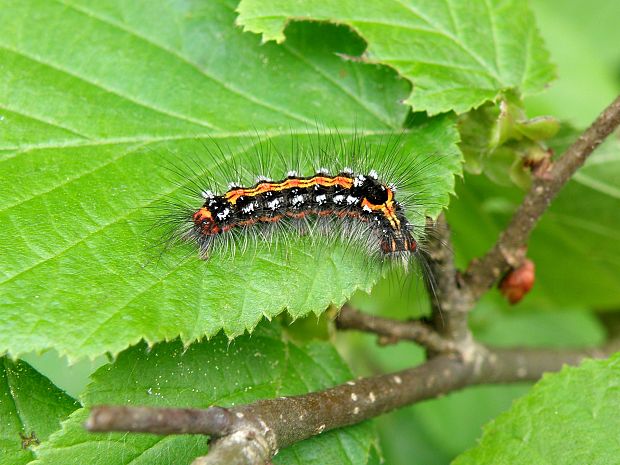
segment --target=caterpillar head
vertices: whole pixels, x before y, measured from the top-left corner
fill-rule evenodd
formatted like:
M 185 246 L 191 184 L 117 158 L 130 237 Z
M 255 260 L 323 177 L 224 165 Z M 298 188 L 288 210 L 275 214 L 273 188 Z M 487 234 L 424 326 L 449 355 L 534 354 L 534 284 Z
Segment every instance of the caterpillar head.
M 206 207 L 201 207 L 198 211 L 194 213 L 192 217 L 194 226 L 201 234 L 208 235 L 213 235 L 217 234 L 221 231 L 213 216 L 212 212 Z

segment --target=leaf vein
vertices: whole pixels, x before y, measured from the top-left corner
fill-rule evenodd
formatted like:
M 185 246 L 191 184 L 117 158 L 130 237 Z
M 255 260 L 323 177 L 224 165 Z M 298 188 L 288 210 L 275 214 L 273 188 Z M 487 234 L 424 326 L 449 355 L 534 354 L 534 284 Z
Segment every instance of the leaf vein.
M 81 81 L 99 89 L 111 95 L 116 96 L 133 104 L 157 113 L 179 120 L 195 124 L 212 129 L 219 129 L 205 121 L 193 118 L 189 116 L 170 111 L 156 106 L 150 102 L 142 102 L 135 98 L 126 95 L 117 90 L 112 89 L 101 83 L 80 75 L 57 64 L 45 61 L 40 57 L 33 56 L 22 50 L 14 49 L 0 44 L 0 49 L 6 50 L 21 56 L 34 62 L 43 65 Z
M 54 0 L 59 3 L 91 17 L 103 23 L 116 28 L 170 55 L 176 59 L 190 66 L 207 78 L 229 92 L 245 99 L 250 102 L 263 107 L 280 114 L 307 124 L 313 124 L 312 120 L 304 116 L 287 110 L 264 100 L 258 98 L 210 73 L 204 68 L 178 52 L 154 40 L 123 24 L 100 15 L 88 9 L 71 4 L 67 4 L 61 0 Z M 217 128 L 210 123 L 208 125 L 213 128 Z
M 377 118 L 381 122 L 388 126 L 392 126 L 392 124 L 386 115 L 379 113 L 357 95 L 351 92 L 347 87 L 343 85 L 321 69 L 315 64 L 308 60 L 296 50 L 284 43 L 284 47 L 289 53 L 307 66 L 314 70 L 337 88 L 339 89 L 353 101 Z
M 0 105 L 0 109 L 4 110 L 29 119 L 66 131 L 70 133 L 83 139 L 90 139 L 88 136 L 70 128 L 63 126 L 55 121 L 51 121 L 47 120 L 40 116 L 35 116 L 28 114 L 23 111 L 10 108 L 5 105 Z
M 24 273 L 29 271 L 53 259 L 78 245 L 95 234 L 100 232 L 123 219 L 126 219 L 132 211 L 130 211 L 125 214 L 115 219 L 115 220 L 96 229 L 87 235 L 72 243 L 70 245 L 37 263 L 33 264 L 4 280 L 0 281 L 0 285 L 3 285 L 13 280 Z M 102 169 L 114 161 L 114 160 L 111 160 L 100 166 L 92 172 Z M 134 150 L 129 150 L 115 159 L 119 160 L 133 151 Z M 155 199 L 151 202 L 149 204 L 155 201 Z
M 61 182 L 52 186 L 52 187 L 46 190 L 35 193 L 23 199 L 16 203 L 0 208 L 0 213 L 2 213 L 17 207 L 33 199 L 50 193 L 73 182 L 78 180 L 87 175 L 92 174 L 124 157 L 124 152 L 119 155 L 114 157 L 110 157 L 105 163 L 93 169 L 79 173 L 79 175 L 72 177 L 68 177 Z M 143 143 L 129 147 L 128 150 L 133 151 L 137 150 L 144 146 L 149 144 L 149 142 L 143 142 Z
M 486 69 L 490 76 L 494 77 L 498 82 L 502 82 L 500 78 L 490 66 L 477 54 L 463 42 L 458 40 L 453 34 L 438 26 L 439 25 L 432 21 L 425 15 L 411 5 L 407 4 L 400 0 L 393 0 L 411 12 L 424 21 L 430 26 L 439 34 L 450 40 L 464 51 L 485 69 Z
M 240 138 L 254 138 L 258 136 L 275 137 L 287 135 L 293 136 L 316 135 L 317 133 L 316 126 L 310 129 L 266 130 L 256 131 L 236 131 L 182 135 L 156 136 L 145 136 L 127 137 L 107 138 L 96 140 L 91 139 L 86 141 L 80 140 L 70 140 L 64 143 L 38 144 L 32 144 L 16 146 L 9 146 L 0 148 L 0 150 L 18 150 L 9 157 L 3 158 L 0 163 L 13 157 L 32 150 L 38 150 L 74 147 L 87 147 L 118 144 L 146 142 L 151 143 L 174 141 L 179 141 L 193 139 L 213 139 Z M 383 129 L 379 130 L 364 130 L 363 135 L 388 135 L 393 133 L 393 129 Z M 344 135 L 353 135 L 360 134 L 360 130 L 355 128 L 339 128 L 338 133 Z
M 484 0 L 484 4 L 487 11 L 489 21 L 492 38 L 493 52 L 495 67 L 497 74 L 501 76 L 502 75 L 499 62 L 499 57 L 497 45 L 498 45 L 497 30 L 497 25 L 496 25 L 491 6 L 489 3 L 489 0 Z

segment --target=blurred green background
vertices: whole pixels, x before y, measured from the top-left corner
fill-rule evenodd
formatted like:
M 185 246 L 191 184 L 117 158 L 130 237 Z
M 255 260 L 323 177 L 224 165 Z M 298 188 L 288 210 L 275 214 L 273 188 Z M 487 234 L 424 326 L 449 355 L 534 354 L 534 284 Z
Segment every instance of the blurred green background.
M 526 99 L 526 108 L 529 116 L 552 115 L 579 128 L 584 128 L 620 92 L 620 2 L 616 0 L 533 0 L 531 4 L 536 14 L 539 27 L 558 70 L 558 78 L 545 93 Z M 386 463 L 391 465 L 446 464 L 460 452 L 473 445 L 480 434 L 482 425 L 509 407 L 513 399 L 527 391 L 528 385 L 512 385 L 474 388 L 398 411 L 377 420 Z M 471 325 L 480 341 L 499 345 L 581 345 L 596 344 L 603 339 L 603 331 L 590 308 L 542 308 L 539 301 L 525 301 L 517 307 L 508 307 L 496 292 L 491 292 L 472 314 Z M 408 344 L 378 348 L 372 336 L 348 333 L 336 334 L 336 344 L 356 373 L 362 375 L 400 369 L 422 360 L 422 350 Z M 419 313 L 426 306 L 417 283 L 394 286 L 393 281 L 385 280 L 370 297 L 356 296 L 360 307 L 367 311 L 395 317 L 406 318 Z M 71 366 L 51 351 L 43 354 L 29 354 L 23 358 L 73 396 L 77 396 L 87 383 L 89 373 L 107 361 L 104 356 L 93 361 L 83 360 Z M 459 204 L 465 197 L 462 182 L 457 198 L 453 199 L 454 221 L 458 221 Z M 461 244 L 456 240 L 457 256 L 468 257 L 471 251 L 458 249 Z

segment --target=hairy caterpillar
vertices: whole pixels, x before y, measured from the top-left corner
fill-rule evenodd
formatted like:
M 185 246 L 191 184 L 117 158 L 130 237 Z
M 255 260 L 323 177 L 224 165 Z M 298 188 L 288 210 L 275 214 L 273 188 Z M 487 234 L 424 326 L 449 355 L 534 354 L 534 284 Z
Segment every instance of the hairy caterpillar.
M 376 172 L 372 171 L 367 175 L 353 173 L 352 168 L 345 168 L 337 175 L 330 175 L 326 168 L 319 168 L 315 175 L 301 178 L 295 171 L 290 171 L 282 181 L 259 180 L 253 187 L 232 186 L 224 195 L 216 195 L 209 191 L 202 192 L 206 203 L 192 215 L 194 227 L 188 232 L 199 244 L 202 255 L 206 256 L 214 240 L 234 228 L 249 228 L 259 223 L 264 224 L 300 220 L 313 215 L 317 221 L 322 217 L 332 217 L 368 223 L 368 228 L 378 239 L 381 253 L 388 254 L 415 252 L 417 244 L 412 234 L 413 227 L 405 217 L 399 204 L 395 199 L 395 188 L 380 182 Z
M 311 144 L 304 149 L 294 146 L 287 150 L 275 146 L 271 141 L 258 140 L 253 155 L 244 162 L 231 161 L 231 156 L 216 143 L 217 155 L 208 149 L 210 160 L 205 170 L 199 171 L 186 165 L 192 171 L 189 201 L 174 203 L 174 240 L 196 243 L 203 259 L 210 258 L 213 251 L 222 248 L 238 253 L 254 242 L 269 243 L 289 237 L 291 233 L 309 236 L 317 249 L 321 249 L 324 241 L 343 241 L 348 245 L 361 245 L 368 254 L 381 260 L 398 259 L 407 264 L 417 251 L 424 233 L 425 216 L 423 208 L 433 204 L 428 183 L 421 175 L 426 166 L 433 162 L 433 156 L 409 156 L 401 144 L 402 138 L 379 139 L 374 143 L 356 133 L 350 140 L 331 135 L 317 145 Z M 188 173 L 181 173 L 186 180 Z

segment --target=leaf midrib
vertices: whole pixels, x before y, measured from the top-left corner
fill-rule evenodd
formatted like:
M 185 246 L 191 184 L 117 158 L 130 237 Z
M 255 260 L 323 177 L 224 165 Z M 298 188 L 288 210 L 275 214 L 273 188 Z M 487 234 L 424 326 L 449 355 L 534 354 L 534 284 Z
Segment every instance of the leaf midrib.
M 44 119 L 39 115 L 35 116 L 30 114 L 25 113 L 23 110 L 18 110 L 9 107 L 5 104 L 0 104 L 0 110 L 3 110 L 5 112 L 9 112 L 20 116 L 46 125 L 69 133 L 75 136 L 77 136 L 83 139 L 89 139 L 89 136 L 81 133 L 69 127 L 63 126 L 56 121 L 51 121 Z

